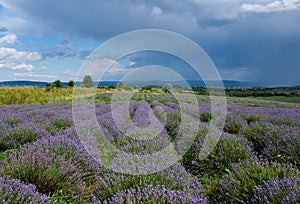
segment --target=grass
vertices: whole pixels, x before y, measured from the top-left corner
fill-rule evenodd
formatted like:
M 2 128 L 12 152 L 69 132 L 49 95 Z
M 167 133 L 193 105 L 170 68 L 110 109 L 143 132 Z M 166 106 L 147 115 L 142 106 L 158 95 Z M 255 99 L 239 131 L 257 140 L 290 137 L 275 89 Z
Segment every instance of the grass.
M 14 87 L 6 86 L 0 86 L 0 105 L 23 104 L 30 104 L 39 103 L 43 104 L 46 103 L 50 103 L 62 101 L 67 101 L 71 102 L 73 95 L 73 88 L 67 87 L 69 88 L 51 88 L 48 92 L 44 87 L 24 86 L 18 86 Z M 80 88 L 77 92 L 76 96 L 82 97 L 86 97 L 90 96 L 95 95 L 94 91 L 95 89 Z M 103 89 L 97 89 L 97 94 L 106 92 L 112 90 L 108 87 L 107 90 Z
M 54 88 L 49 91 L 46 91 L 45 88 L 29 86 L 15 87 L 0 86 L 0 105 L 20 104 L 29 103 L 47 103 L 61 101 L 65 101 L 72 100 L 72 95 L 73 89 L 71 88 L 66 88 L 60 89 Z
M 268 100 L 282 102 L 296 103 L 300 103 L 300 97 L 296 97 L 295 95 L 295 97 L 279 96 L 268 96 L 266 97 L 256 97 L 256 99 L 259 99 Z
M 16 87 L 0 86 L 0 105 L 20 104 L 29 103 L 49 103 L 61 101 L 72 101 L 73 88 L 53 88 L 49 91 L 42 87 L 24 86 L 20 87 Z M 229 104 L 234 104 L 252 106 L 275 107 L 300 107 L 300 97 L 272 96 L 267 96 L 265 97 L 226 97 Z M 133 87 L 132 91 L 136 93 L 136 94 L 132 100 L 136 101 L 143 100 L 149 101 L 150 100 L 155 100 L 160 101 L 161 97 L 162 98 L 168 97 L 168 101 L 173 101 L 171 95 L 166 94 L 162 93 L 157 93 L 162 90 L 154 88 L 146 93 L 140 93 L 138 89 Z M 95 95 L 95 89 L 80 88 L 79 92 L 77 92 L 77 96 L 82 97 L 87 97 Z M 115 91 L 115 89 L 108 87 L 100 87 L 96 89 L 96 94 L 107 93 L 111 93 Z M 211 102 L 209 96 L 203 95 L 197 95 L 198 103 L 204 103 L 208 104 Z M 96 97 L 96 101 L 106 103 L 110 103 L 110 98 L 104 97 Z M 180 93 L 180 90 L 175 91 Z M 79 94 L 80 91 L 83 94 Z

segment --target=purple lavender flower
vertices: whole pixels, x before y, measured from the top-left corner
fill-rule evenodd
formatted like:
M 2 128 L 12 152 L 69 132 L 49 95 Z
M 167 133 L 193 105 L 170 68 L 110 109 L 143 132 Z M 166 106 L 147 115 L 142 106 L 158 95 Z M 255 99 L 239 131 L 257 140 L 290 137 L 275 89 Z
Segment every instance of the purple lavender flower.
M 45 194 L 38 193 L 35 186 L 31 184 L 28 185 L 24 183 L 19 180 L 10 178 L 11 177 L 0 177 L 0 200 L 2 200 L 2 203 L 50 203 L 48 198 Z
M 298 177 L 293 177 L 291 178 L 284 178 L 280 180 L 273 178 L 267 181 L 263 181 L 263 184 L 254 190 L 254 194 L 252 198 L 252 202 L 259 203 L 280 203 L 295 204 L 300 202 L 300 178 Z

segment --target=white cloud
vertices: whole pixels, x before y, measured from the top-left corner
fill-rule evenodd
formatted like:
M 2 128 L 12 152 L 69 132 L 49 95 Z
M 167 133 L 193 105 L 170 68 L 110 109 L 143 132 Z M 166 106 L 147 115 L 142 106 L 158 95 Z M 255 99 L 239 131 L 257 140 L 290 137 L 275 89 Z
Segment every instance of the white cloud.
M 298 0 L 278 0 L 274 1 L 264 5 L 259 4 L 245 3 L 241 6 L 241 10 L 244 12 L 245 12 L 266 13 L 282 11 L 286 11 L 295 10 L 300 8 L 300 1 Z
M 162 11 L 160 7 L 158 7 L 154 6 L 152 10 L 152 14 L 154 15 L 158 15 L 162 14 Z
M 14 34 L 8 34 L 0 38 L 0 46 L 4 46 L 13 45 L 16 43 L 18 43 L 18 40 L 16 35 Z
M 34 66 L 30 64 L 27 64 L 27 62 L 32 62 L 37 61 L 41 59 L 41 55 L 36 52 L 22 51 L 18 51 L 14 48 L 0 47 L 0 68 L 5 68 L 15 70 L 19 70 L 32 71 L 34 68 Z
M 58 78 L 58 76 L 51 75 L 41 74 L 36 74 L 32 72 L 27 72 L 25 73 L 14 73 L 14 76 L 19 77 L 24 77 L 28 78 L 26 77 L 35 78 L 52 78 L 50 79 L 54 78 Z
M 16 61 L 20 62 L 31 61 L 37 61 L 41 59 L 41 55 L 40 54 L 36 52 L 22 51 L 18 51 L 14 48 L 1 47 L 0 50 L 0 60 L 3 61 Z
M 0 64 L 0 68 L 7 68 L 13 70 L 20 70 L 31 71 L 36 68 L 33 65 L 29 64 L 23 64 L 7 63 L 3 63 L 5 64 Z
M 106 58 L 102 61 L 104 62 L 103 65 L 109 65 L 107 66 L 103 66 L 105 67 L 109 67 L 109 69 L 104 73 L 108 74 L 113 73 L 128 72 L 129 70 L 125 65 L 121 64 L 117 61 L 113 59 L 107 58 Z M 111 68 L 110 66 L 111 64 Z

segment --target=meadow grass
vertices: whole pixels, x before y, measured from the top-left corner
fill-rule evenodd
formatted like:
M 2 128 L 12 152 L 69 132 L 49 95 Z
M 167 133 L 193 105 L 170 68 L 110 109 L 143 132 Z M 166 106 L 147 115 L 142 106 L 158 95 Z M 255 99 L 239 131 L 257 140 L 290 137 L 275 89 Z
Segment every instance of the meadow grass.
M 256 97 L 256 99 L 270 100 L 273 101 L 285 102 L 294 103 L 300 103 L 300 97 L 296 97 L 295 95 L 295 97 L 279 96 L 268 96 L 266 97 Z

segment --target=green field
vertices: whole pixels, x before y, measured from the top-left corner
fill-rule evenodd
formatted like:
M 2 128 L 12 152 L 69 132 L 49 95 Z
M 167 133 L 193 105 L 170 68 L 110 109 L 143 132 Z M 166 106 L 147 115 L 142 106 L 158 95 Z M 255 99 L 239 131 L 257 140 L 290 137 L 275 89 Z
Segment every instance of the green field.
M 267 96 L 265 97 L 254 97 L 257 99 L 267 100 L 276 101 L 283 102 L 296 103 L 300 103 L 300 97 L 294 97 L 278 96 Z

